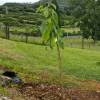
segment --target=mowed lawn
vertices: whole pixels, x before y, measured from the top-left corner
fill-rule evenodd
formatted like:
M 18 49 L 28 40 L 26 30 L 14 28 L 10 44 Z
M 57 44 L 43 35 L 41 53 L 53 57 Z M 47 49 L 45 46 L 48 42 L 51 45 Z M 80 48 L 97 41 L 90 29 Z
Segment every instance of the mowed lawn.
M 58 80 L 59 75 L 59 71 L 57 61 L 57 55 L 56 48 L 53 49 L 53 50 L 48 47 L 37 45 L 31 44 L 27 44 L 20 42 L 16 42 L 3 39 L 0 38 L 0 65 L 10 68 L 18 73 L 25 81 L 29 80 L 29 81 L 33 80 L 31 81 L 57 82 Z M 62 62 L 62 70 L 61 68 L 62 74 L 62 83 L 69 85 L 77 84 L 81 84 L 78 82 L 82 81 L 87 80 L 92 80 L 99 81 L 100 79 L 100 52 L 98 51 L 89 50 L 83 49 L 85 50 L 80 49 L 70 48 L 65 47 L 64 50 L 61 50 Z

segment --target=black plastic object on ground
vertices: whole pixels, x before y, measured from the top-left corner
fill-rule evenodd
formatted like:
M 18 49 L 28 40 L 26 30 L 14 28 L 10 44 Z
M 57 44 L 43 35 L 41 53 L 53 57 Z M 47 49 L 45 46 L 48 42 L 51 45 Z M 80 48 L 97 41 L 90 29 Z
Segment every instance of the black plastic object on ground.
M 11 78 L 13 83 L 18 84 L 20 84 L 22 82 L 20 78 L 19 78 L 15 72 L 10 71 L 6 71 L 3 73 L 3 77 L 4 76 Z
M 3 74 L 3 75 L 11 78 L 16 77 L 16 73 L 14 72 L 9 71 L 5 71 Z

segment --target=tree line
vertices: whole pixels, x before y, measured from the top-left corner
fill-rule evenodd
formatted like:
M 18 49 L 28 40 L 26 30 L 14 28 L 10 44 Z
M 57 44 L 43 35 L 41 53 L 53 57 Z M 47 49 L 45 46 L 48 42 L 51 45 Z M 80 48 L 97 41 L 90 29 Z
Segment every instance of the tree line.
M 59 14 L 61 27 L 76 27 L 80 28 L 80 33 L 82 37 L 82 48 L 84 48 L 84 39 L 93 39 L 95 44 L 97 40 L 100 40 L 100 16 L 99 18 L 100 12 L 100 0 L 63 0 L 61 3 L 61 0 L 56 0 L 58 4 L 59 10 Z M 6 38 L 9 39 L 9 33 L 18 34 L 22 34 L 22 33 L 27 36 L 35 33 L 40 35 L 40 26 L 42 22 L 44 19 L 43 15 L 39 13 L 36 13 L 36 9 L 41 5 L 44 4 L 45 6 L 48 1 L 49 3 L 49 0 L 39 0 L 41 1 L 34 4 L 27 4 L 9 3 L 5 4 L 2 6 L 0 6 L 0 22 L 2 22 L 5 26 L 5 28 Z M 18 27 L 27 29 L 21 32 L 17 30 L 11 30 L 11 32 L 9 32 L 10 28 L 9 30 L 10 27 Z M 33 31 L 32 29 L 33 27 Z
M 78 20 L 74 23 L 80 28 L 80 30 L 82 37 L 82 46 L 83 44 L 82 48 L 84 48 L 84 38 L 88 39 L 90 38 L 94 40 L 94 45 L 96 42 L 96 41 L 100 39 L 100 16 L 99 18 L 100 14 L 100 0 L 70 0 L 71 9 L 72 15 Z
M 3 24 L 5 28 L 4 31 L 5 29 L 5 37 L 6 39 L 10 39 L 10 34 L 14 34 L 21 35 L 21 34 L 27 36 L 39 36 L 40 34 L 38 25 L 39 26 L 41 23 L 43 18 L 42 15 L 38 14 L 35 13 L 35 8 L 37 5 L 37 3 L 33 5 L 31 4 L 27 4 L 11 3 L 7 3 L 7 4 L 2 5 L 4 6 L 0 6 L 0 22 L 3 23 Z

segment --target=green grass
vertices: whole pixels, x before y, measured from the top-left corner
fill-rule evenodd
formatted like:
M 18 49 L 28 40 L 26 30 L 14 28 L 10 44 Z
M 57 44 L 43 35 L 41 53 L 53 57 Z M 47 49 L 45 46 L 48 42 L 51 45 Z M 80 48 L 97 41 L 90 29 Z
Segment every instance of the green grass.
M 67 39 L 67 37 L 64 38 L 64 42 L 65 46 L 73 48 L 80 48 L 78 49 L 82 48 L 82 45 L 81 41 L 82 43 L 81 36 L 76 37 L 78 36 L 70 37 L 70 35 Z M 85 45 L 84 46 L 86 49 L 97 50 L 99 51 L 100 49 L 100 41 L 97 42 L 95 46 L 94 46 L 92 38 L 91 40 L 89 40 L 85 39 Z M 21 42 L 26 42 L 26 37 L 22 35 L 14 35 L 10 34 L 10 40 Z M 38 45 L 42 45 L 42 41 L 41 37 L 33 37 L 29 36 L 28 39 L 28 43 L 37 44 Z M 0 33 L 0 37 L 4 37 L 4 33 L 2 33 L 4 32 Z
M 77 48 L 81 49 L 82 47 L 82 41 L 81 36 L 79 37 L 72 37 L 64 38 L 64 42 L 65 46 L 73 48 Z M 98 42 L 94 45 L 94 41 L 91 39 L 84 39 L 84 48 L 90 50 L 94 50 L 92 51 L 96 50 L 94 51 L 100 51 L 100 41 L 96 41 Z
M 16 35 L 10 34 L 10 40 L 21 42 L 26 42 L 26 38 L 26 36 L 22 35 Z M 28 41 L 27 42 L 30 43 L 37 44 L 41 45 L 42 44 L 41 39 L 42 41 L 41 37 L 28 36 Z M 0 31 L 0 37 L 6 38 L 5 37 L 5 35 L 3 31 Z
M 75 34 L 75 31 L 77 33 L 81 30 L 78 28 L 62 28 L 63 31 L 66 32 Z
M 19 74 L 23 80 L 27 81 L 44 82 L 58 82 L 58 80 L 59 74 L 58 76 L 59 71 L 57 65 L 56 57 L 57 58 L 56 48 L 55 48 L 52 50 L 49 48 L 46 49 L 46 47 L 38 45 L 31 44 L 27 44 L 19 42 L 9 41 L 4 39 L 0 39 L 0 65 L 3 65 L 14 70 L 19 73 Z M 62 74 L 63 72 L 62 79 L 62 83 L 71 86 L 69 85 L 73 86 L 81 84 L 80 81 L 87 80 L 94 80 L 99 81 L 100 79 L 100 51 L 90 50 L 85 49 L 85 50 L 75 48 L 71 48 L 65 47 L 65 49 L 63 50 L 61 50 L 62 62 Z

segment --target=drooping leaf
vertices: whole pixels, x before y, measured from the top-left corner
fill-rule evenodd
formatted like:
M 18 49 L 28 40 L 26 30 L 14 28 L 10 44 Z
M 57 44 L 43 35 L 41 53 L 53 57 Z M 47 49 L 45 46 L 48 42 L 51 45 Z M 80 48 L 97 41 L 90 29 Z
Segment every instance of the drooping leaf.
M 59 47 L 63 48 L 63 42 L 61 36 L 62 38 L 62 32 L 59 26 L 59 19 L 58 15 L 56 11 L 57 8 L 56 5 L 55 5 L 51 3 L 47 4 L 49 5 L 43 7 L 42 5 L 41 9 L 43 9 L 39 11 L 43 11 L 41 13 L 43 14 L 45 18 L 43 23 L 41 27 L 42 38 L 44 42 L 52 48 L 53 48 L 57 43 Z

